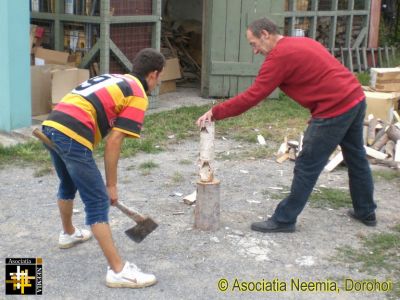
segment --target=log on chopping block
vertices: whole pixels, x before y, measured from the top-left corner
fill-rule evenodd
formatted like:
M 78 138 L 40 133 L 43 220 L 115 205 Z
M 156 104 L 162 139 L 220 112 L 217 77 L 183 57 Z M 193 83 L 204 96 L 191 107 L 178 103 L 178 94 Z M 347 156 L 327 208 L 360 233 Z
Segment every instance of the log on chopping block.
M 197 194 L 195 210 L 195 221 L 194 228 L 207 231 L 212 230 L 210 231 L 218 230 L 220 223 L 220 180 L 215 179 L 211 182 L 207 182 L 197 181 Z
M 214 178 L 212 165 L 214 158 L 214 146 L 215 128 L 214 121 L 210 123 L 206 123 L 205 127 L 201 128 L 200 135 L 200 169 L 199 173 L 201 182 L 209 182 L 213 181 L 213 176 Z
M 194 228 L 202 230 L 218 230 L 220 222 L 220 181 L 214 177 L 213 167 L 214 151 L 214 143 L 215 129 L 214 122 L 206 123 L 206 126 L 201 129 L 200 134 L 200 169 L 199 171 L 200 179 L 197 183 L 196 203 L 195 210 L 195 217 Z

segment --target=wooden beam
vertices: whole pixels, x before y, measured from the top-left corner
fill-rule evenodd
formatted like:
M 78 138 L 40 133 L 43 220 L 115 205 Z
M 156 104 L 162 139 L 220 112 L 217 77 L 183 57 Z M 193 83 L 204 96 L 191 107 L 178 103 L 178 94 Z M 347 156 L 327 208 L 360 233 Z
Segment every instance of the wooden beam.
M 379 37 L 379 28 L 381 12 L 381 0 L 371 0 L 370 17 L 369 36 L 368 47 L 372 48 L 376 48 L 378 47 Z

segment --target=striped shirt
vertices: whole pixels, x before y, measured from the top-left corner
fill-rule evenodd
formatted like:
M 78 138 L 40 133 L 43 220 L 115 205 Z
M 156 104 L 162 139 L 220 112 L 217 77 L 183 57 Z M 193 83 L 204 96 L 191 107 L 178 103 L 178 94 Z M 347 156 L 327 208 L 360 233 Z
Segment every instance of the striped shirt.
M 144 115 L 148 105 L 148 100 L 143 86 L 139 79 L 128 74 L 123 75 L 115 74 L 105 74 L 89 79 L 77 87 L 68 94 L 58 103 L 50 114 L 48 118 L 42 125 L 52 127 L 56 129 L 92 150 L 111 130 L 117 130 L 126 134 L 130 137 L 140 137 L 140 133 L 144 119 Z

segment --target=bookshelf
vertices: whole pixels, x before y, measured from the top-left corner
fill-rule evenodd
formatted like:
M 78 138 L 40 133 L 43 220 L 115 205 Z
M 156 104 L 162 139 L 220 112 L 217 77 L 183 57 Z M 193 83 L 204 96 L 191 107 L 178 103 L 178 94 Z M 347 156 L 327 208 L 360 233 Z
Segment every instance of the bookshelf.
M 124 71 L 131 70 L 131 61 L 136 52 L 145 47 L 160 49 L 161 27 L 161 0 L 138 0 L 134 1 L 114 0 L 31 0 L 31 19 L 32 23 L 36 22 L 49 24 L 50 39 L 52 48 L 59 51 L 65 51 L 69 40 L 69 44 L 76 42 L 77 46 L 71 49 L 82 53 L 82 59 L 79 66 L 86 69 L 95 60 L 99 60 L 100 73 L 107 73 L 111 71 Z M 70 36 L 66 36 L 66 32 L 70 32 Z

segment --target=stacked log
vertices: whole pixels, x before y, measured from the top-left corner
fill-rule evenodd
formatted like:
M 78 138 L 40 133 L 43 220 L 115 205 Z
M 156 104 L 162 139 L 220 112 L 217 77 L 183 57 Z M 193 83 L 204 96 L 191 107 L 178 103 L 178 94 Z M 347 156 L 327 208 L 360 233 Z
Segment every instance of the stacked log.
M 364 124 L 364 146 L 370 163 L 375 164 L 380 164 L 400 171 L 400 118 L 397 112 L 394 110 L 394 120 L 391 125 L 377 118 L 370 114 Z M 295 160 L 298 156 L 301 150 L 303 136 L 301 135 L 298 142 L 294 140 L 288 141 L 286 136 L 278 151 L 276 160 L 278 163 L 282 163 L 287 160 Z M 343 155 L 339 145 L 331 156 L 329 161 L 325 167 L 325 171 L 330 172 L 343 162 Z

